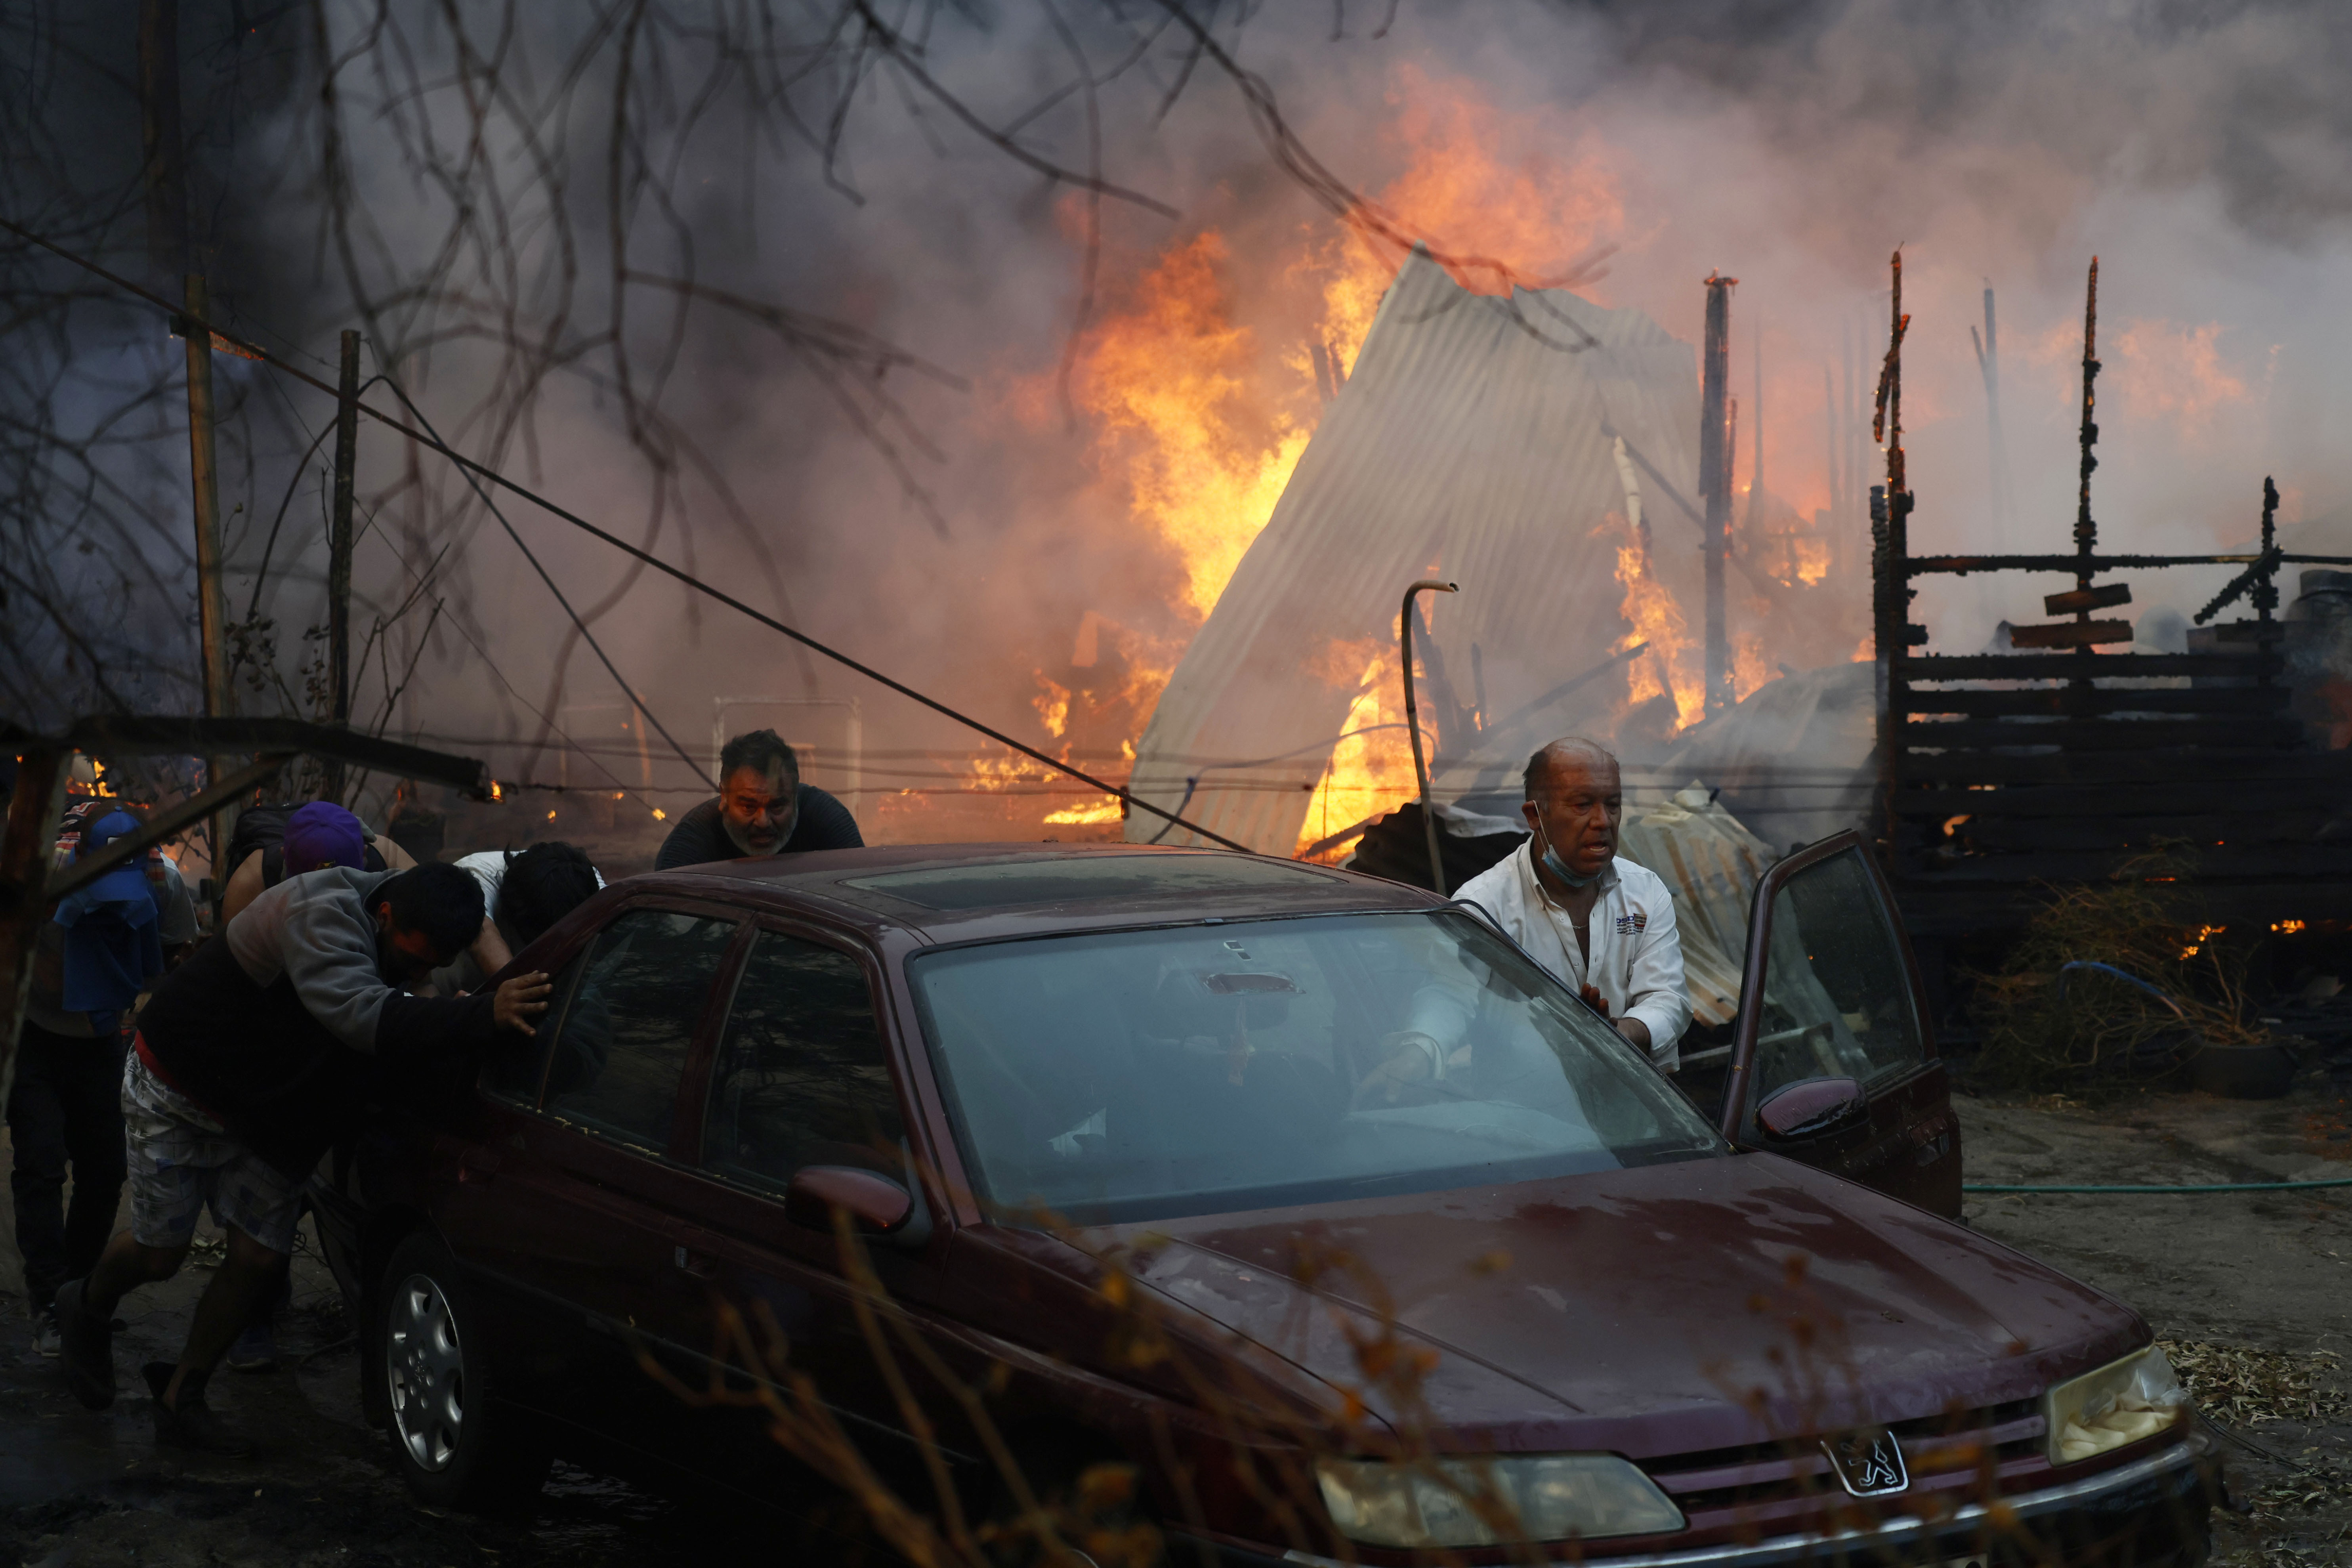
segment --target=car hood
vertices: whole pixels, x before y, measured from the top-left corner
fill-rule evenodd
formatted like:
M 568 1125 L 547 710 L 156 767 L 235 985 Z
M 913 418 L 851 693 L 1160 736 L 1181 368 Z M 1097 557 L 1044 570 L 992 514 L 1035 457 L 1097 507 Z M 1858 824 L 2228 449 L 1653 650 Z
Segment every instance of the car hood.
M 2034 1396 L 2050 1383 L 2122 1354 L 2149 1336 L 2138 1318 L 2114 1300 L 1960 1226 L 1843 1180 L 1770 1156 L 1751 1153 L 1538 1182 L 1121 1227 L 1121 1239 L 1143 1249 L 1139 1279 L 1166 1297 L 1360 1399 L 1392 1426 L 1417 1416 L 1500 1450 L 1598 1447 L 1649 1457 L 1975 1409 Z

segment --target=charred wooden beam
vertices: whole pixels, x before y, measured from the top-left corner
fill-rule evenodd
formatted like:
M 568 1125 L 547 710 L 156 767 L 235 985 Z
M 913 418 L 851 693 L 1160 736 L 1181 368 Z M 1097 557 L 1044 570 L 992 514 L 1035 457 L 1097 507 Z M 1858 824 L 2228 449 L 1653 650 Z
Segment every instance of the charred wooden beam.
M 2167 744 L 2143 751 L 2119 750 L 2052 751 L 2023 754 L 1958 749 L 1942 752 L 1911 752 L 1899 753 L 1895 766 L 1903 783 L 1958 788 L 2016 784 L 2132 785 L 2155 778 L 2228 793 L 2263 783 L 2322 781 L 2352 794 L 2352 770 L 2347 770 L 2343 753 L 2314 753 L 2270 746 Z
M 2129 584 L 2117 583 L 2044 595 L 2045 613 L 2053 615 L 2071 614 L 2126 605 L 2133 602 Z
M 2070 623 L 2012 626 L 2010 633 L 2011 646 L 2017 648 L 2085 648 L 2098 645 L 2131 642 L 2134 634 L 2130 623 L 2120 621 L 2090 621 L 2086 619 Z
M 2088 717 L 2124 714 L 2227 715 L 2279 713 L 2285 710 L 2292 697 L 2284 688 L 2211 687 L 2188 689 L 2088 687 L 2071 682 L 2065 685 L 2013 689 L 1912 689 L 1900 696 L 1903 710 L 1911 713 L 1985 717 L 2026 716 Z
M 2082 671 L 2073 655 L 1991 654 L 1911 656 L 1901 660 L 1897 668 L 1906 683 L 1948 681 L 2077 679 Z M 2280 654 L 2251 648 L 2244 654 L 2159 654 L 2121 653 L 2104 655 L 2091 671 L 2092 679 L 2208 678 L 2251 679 L 2260 666 L 2275 674 L 2284 667 Z
M 2185 813 L 2137 816 L 2087 815 L 2074 816 L 2011 817 L 1981 813 L 1955 826 L 1946 840 L 1962 844 L 1971 852 L 2027 852 L 2157 847 L 2163 840 L 2213 847 L 2313 843 L 2336 814 L 2330 807 L 2307 805 L 2297 809 L 2270 812 L 2191 810 Z
M 2243 565 L 2263 560 L 2263 552 L 2189 555 L 1988 555 L 1914 556 L 1903 563 L 1909 575 L 1950 574 L 2000 571 L 2074 573 L 2087 564 L 2092 571 L 2162 568 L 2200 565 Z M 2352 567 L 2352 557 L 2280 553 L 2281 563 Z
M 2145 817 L 2190 814 L 2210 810 L 2217 797 L 2209 783 L 2137 780 L 2121 787 L 2109 784 L 2019 784 L 1992 788 L 1918 788 L 1903 790 L 1896 797 L 1900 816 L 1941 821 L 1961 814 L 1979 817 L 2026 818 L 2112 816 L 2127 822 Z M 2345 805 L 2339 779 L 2307 779 L 2245 782 L 2228 791 L 2228 808 L 2234 813 L 2334 813 Z
M 1905 883 L 1916 887 L 2100 880 L 2113 876 L 2125 854 L 2111 850 L 2049 851 L 1961 858 L 1950 865 L 1907 874 Z M 2192 872 L 2200 888 L 2210 880 L 2325 877 L 2342 878 L 2352 874 L 2352 845 L 2328 846 L 2224 845 L 2195 847 Z M 2273 905 L 2279 913 L 2293 912 Z
M 2304 740 L 2301 721 L 2294 719 L 2250 717 L 2132 720 L 2105 719 L 2021 721 L 1964 719 L 1944 721 L 1910 722 L 1904 725 L 1900 743 L 1907 749 L 1981 750 L 2051 746 L 2073 750 L 2141 751 L 2173 746 L 2215 746 L 2258 750 L 2267 746 L 2299 747 Z

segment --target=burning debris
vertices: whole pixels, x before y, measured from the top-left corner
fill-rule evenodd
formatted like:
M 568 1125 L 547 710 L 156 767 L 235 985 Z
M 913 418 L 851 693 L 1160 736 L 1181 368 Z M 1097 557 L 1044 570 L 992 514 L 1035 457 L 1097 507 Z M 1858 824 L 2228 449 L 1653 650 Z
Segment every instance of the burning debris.
M 1668 742 L 1706 710 L 1706 657 L 1682 606 L 1705 597 L 1683 516 L 1700 525 L 1695 353 L 1640 311 L 1605 309 L 1562 289 L 1474 294 L 1424 257 L 1398 274 L 1341 392 L 1307 444 L 1295 474 L 1177 668 L 1138 748 L 1135 792 L 1265 850 L 1336 856 L 1366 824 L 1414 793 L 1393 621 L 1381 613 L 1402 584 L 1433 574 L 1462 583 L 1461 597 L 1425 608 L 1416 637 L 1433 778 L 1443 799 L 1497 791 L 1536 742 L 1577 726 L 1612 733 L 1635 763 L 1658 763 Z M 1737 555 L 1730 562 L 1763 599 L 1747 631 L 1817 662 L 1842 656 L 1825 616 L 1800 613 L 1814 588 L 1792 565 L 1790 584 Z M 1759 662 L 1722 654 L 1733 698 L 1764 684 Z M 1130 837 L 1163 842 L 1158 823 L 1129 819 Z M 1671 506 L 1674 548 L 1653 545 Z

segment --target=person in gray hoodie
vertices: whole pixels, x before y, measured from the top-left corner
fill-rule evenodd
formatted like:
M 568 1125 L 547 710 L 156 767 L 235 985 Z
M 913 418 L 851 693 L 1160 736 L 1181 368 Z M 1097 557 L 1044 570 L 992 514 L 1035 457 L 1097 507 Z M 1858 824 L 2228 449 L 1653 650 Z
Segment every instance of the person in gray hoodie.
M 124 1068 L 123 1089 L 133 1225 L 114 1237 L 86 1279 L 67 1282 L 56 1297 L 62 1354 L 70 1388 L 88 1408 L 106 1408 L 115 1394 L 110 1321 L 124 1293 L 178 1272 L 207 1205 L 228 1232 L 226 1258 L 200 1300 L 180 1361 L 146 1366 L 160 1443 L 236 1455 L 253 1447 L 206 1406 L 205 1384 L 238 1332 L 278 1283 L 291 1254 L 299 1191 L 321 1153 L 357 1120 L 372 1083 L 486 1047 L 499 1029 L 529 1034 L 551 988 L 544 973 L 514 976 L 490 993 L 444 998 L 407 994 L 465 950 L 481 928 L 485 910 L 476 879 L 455 867 L 434 864 L 397 872 L 332 868 L 289 879 L 261 895 L 152 992 Z

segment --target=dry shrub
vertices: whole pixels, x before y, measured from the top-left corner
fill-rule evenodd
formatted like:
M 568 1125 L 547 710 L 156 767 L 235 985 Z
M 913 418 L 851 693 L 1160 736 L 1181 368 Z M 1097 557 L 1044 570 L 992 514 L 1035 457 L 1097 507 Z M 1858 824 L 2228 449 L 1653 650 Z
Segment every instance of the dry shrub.
M 2176 845 L 2126 860 L 2106 882 L 2051 886 L 2051 901 L 2032 918 L 2000 973 L 1976 974 L 1975 1015 L 1985 1034 L 1977 1076 L 1989 1088 L 2031 1091 L 2084 1087 L 2094 1079 L 2120 1073 L 2151 1077 L 2178 1069 L 2200 1042 L 2249 1046 L 2267 1037 L 2244 996 L 2244 955 L 2221 940 L 2227 931 L 2200 918 L 2189 890 L 2192 858 Z M 2123 975 L 2078 966 L 2105 964 Z

